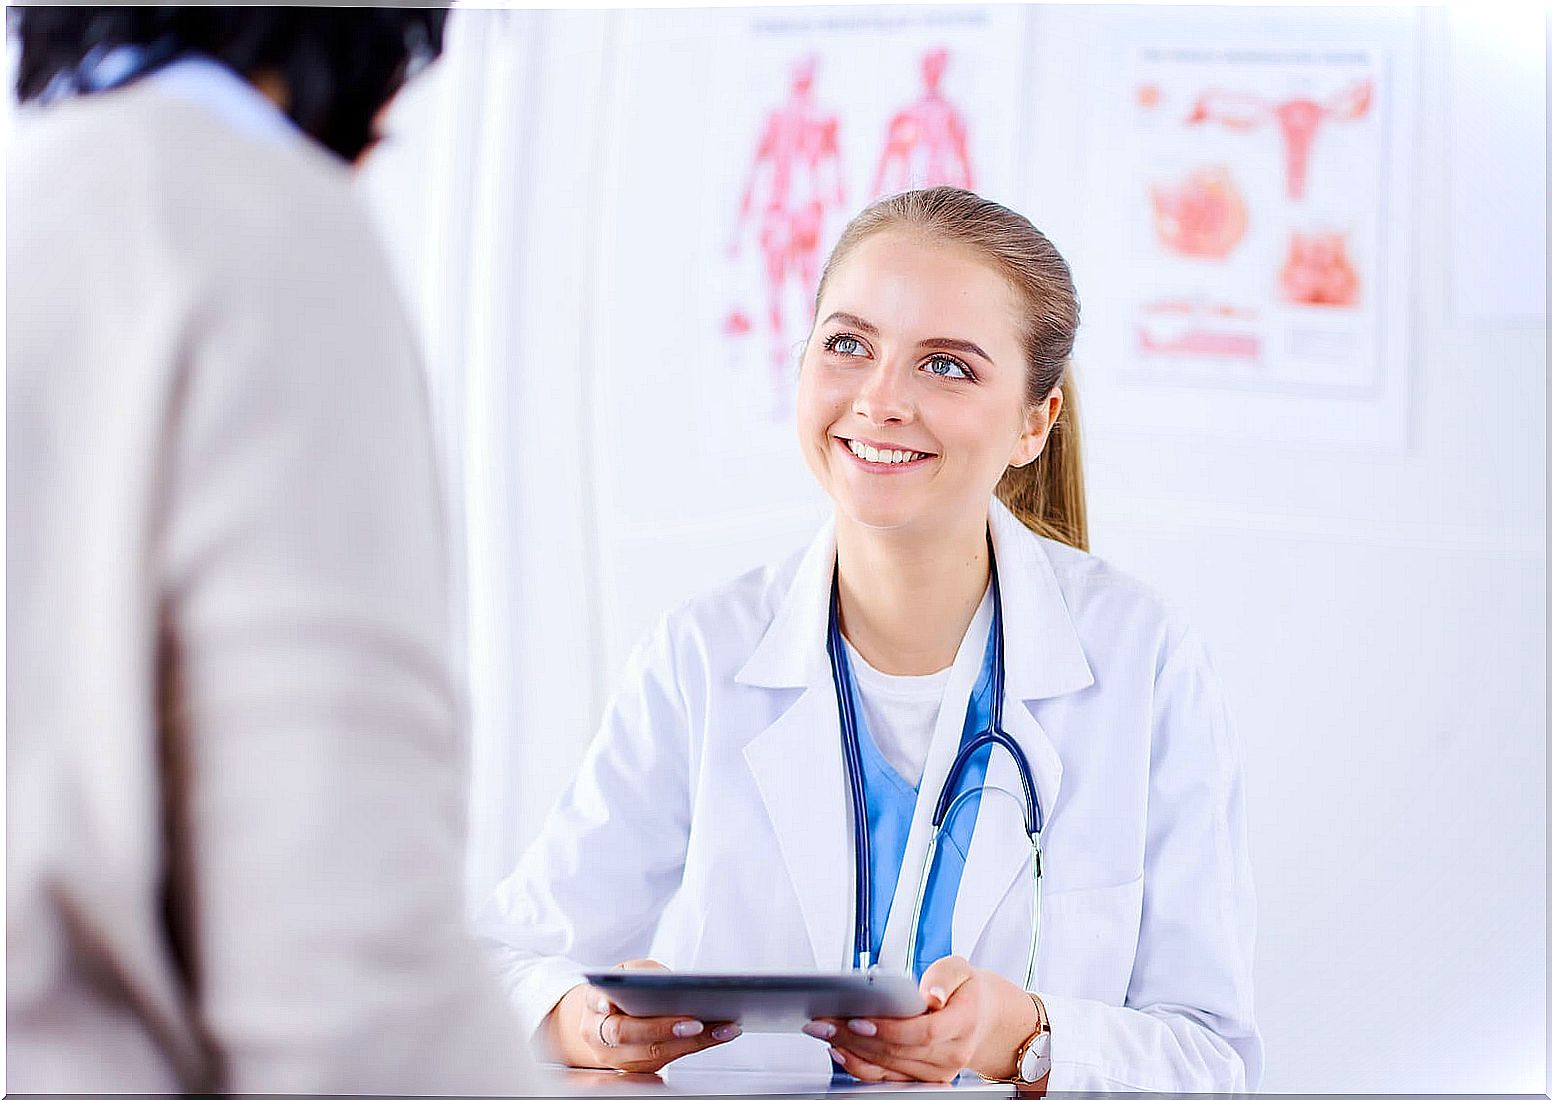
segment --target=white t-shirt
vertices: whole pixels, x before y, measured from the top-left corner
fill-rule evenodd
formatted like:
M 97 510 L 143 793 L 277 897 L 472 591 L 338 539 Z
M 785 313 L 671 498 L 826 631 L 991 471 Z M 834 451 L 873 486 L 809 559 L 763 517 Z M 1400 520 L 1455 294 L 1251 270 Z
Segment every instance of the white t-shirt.
M 931 674 L 914 676 L 885 674 L 868 664 L 848 640 L 845 644 L 870 736 L 890 766 L 912 786 L 919 787 L 947 685 L 952 671 L 952 665 Z M 990 630 L 990 587 L 967 629 L 967 655 L 980 664 Z

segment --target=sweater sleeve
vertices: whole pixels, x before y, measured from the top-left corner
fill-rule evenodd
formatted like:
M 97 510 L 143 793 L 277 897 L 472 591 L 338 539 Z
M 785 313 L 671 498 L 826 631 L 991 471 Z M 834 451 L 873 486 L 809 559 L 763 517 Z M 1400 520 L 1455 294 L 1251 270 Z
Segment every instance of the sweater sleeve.
M 234 225 L 223 263 L 198 271 L 166 437 L 169 491 L 161 509 L 160 643 L 167 773 L 172 797 L 171 913 L 193 989 L 195 1015 L 220 1067 L 220 1090 L 243 1093 L 513 1093 L 534 1087 L 519 1028 L 463 922 L 461 881 L 465 755 L 459 695 L 450 672 L 444 529 L 422 376 L 412 339 L 369 226 L 342 181 L 293 194 L 269 236 Z

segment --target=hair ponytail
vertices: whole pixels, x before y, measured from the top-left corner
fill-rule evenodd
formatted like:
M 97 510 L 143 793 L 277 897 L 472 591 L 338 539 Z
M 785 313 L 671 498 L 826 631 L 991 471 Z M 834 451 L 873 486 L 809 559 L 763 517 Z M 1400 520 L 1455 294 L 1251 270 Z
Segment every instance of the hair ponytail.
M 996 488 L 997 496 L 1035 533 L 1087 551 L 1089 544 L 1076 393 L 1069 368 L 1079 317 L 1079 305 L 1069 266 L 1051 242 L 1021 214 L 955 186 L 902 192 L 870 205 L 847 225 L 826 262 L 815 299 L 821 297 L 830 271 L 860 242 L 881 231 L 905 227 L 934 238 L 970 246 L 1004 274 L 1023 308 L 1019 321 L 1027 368 L 1026 398 L 1030 406 L 1040 405 L 1059 384 L 1064 402 L 1041 455 L 1025 467 L 1007 469 Z
M 1041 536 L 1057 540 L 1084 551 L 1089 550 L 1089 540 L 1076 389 L 1069 369 L 1060 383 L 1063 400 L 1057 421 L 1052 425 L 1043 452 L 1034 461 L 1021 467 L 1009 467 L 996 486 L 996 495 L 1025 526 Z

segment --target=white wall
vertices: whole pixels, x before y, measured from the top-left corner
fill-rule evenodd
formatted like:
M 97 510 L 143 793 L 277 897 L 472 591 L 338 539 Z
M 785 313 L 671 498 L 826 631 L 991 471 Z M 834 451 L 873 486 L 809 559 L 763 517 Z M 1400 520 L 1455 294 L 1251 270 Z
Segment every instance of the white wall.
M 1469 144 L 1478 159 L 1501 147 L 1460 126 L 1461 72 L 1492 73 L 1509 45 L 1439 9 L 1411 14 L 1419 124 L 1412 137 L 1404 448 L 1302 449 L 1116 425 L 1098 388 L 1085 425 L 1095 549 L 1180 603 L 1210 641 L 1245 743 L 1260 919 L 1258 1002 L 1268 1053 L 1269 1091 L 1532 1091 L 1546 1086 L 1545 733 L 1545 318 L 1474 319 L 1461 307 L 1455 154 Z M 460 537 L 467 537 L 468 648 L 476 746 L 471 891 L 482 894 L 527 841 L 577 761 L 628 647 L 658 613 L 700 588 L 800 543 L 823 510 L 791 447 L 768 441 L 746 455 L 708 456 L 696 439 L 703 416 L 688 288 L 697 285 L 692 240 L 711 211 L 691 178 L 713 151 L 698 145 L 712 114 L 697 62 L 741 12 L 457 12 L 451 55 L 395 116 L 401 142 L 368 171 L 368 186 L 422 319 L 443 406 Z M 1075 50 L 1130 10 L 1045 7 L 1022 15 L 1031 94 L 1024 126 L 1029 213 L 1071 248 L 1079 277 L 1116 258 L 1086 251 L 1080 227 L 1096 214 L 1079 171 L 1051 170 L 1053 147 L 1082 159 L 1080 103 L 1107 77 Z M 1487 162 L 1470 186 L 1486 202 L 1514 200 Z M 1544 108 L 1537 128 L 1507 135 L 1539 146 L 1544 199 Z M 670 107 L 681 122 L 668 136 L 649 127 Z M 1393 17 L 1337 10 L 1358 28 Z

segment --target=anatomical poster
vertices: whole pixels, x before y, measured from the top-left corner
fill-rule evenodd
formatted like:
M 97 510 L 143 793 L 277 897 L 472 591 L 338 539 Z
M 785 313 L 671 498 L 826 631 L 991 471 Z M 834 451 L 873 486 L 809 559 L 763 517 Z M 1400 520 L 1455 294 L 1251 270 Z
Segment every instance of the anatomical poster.
M 1133 49 L 1126 81 L 1116 83 L 1126 97 L 1123 140 L 1130 160 L 1128 210 L 1132 257 L 1127 276 L 1125 351 L 1128 376 L 1153 383 L 1358 396 L 1378 389 L 1386 286 L 1384 264 L 1388 111 L 1384 58 L 1378 50 L 1355 48 L 1145 45 Z
M 964 186 L 1011 203 L 1020 121 L 1022 14 L 1014 7 L 894 8 L 788 8 L 738 12 L 719 35 L 719 49 L 705 61 L 705 93 L 719 104 L 706 134 L 706 198 L 701 220 L 703 285 L 701 327 L 711 377 L 712 424 L 725 424 L 736 409 L 745 447 L 754 423 L 788 437 L 800 349 L 813 321 L 813 301 L 824 260 L 848 219 L 877 198 L 906 189 L 941 184 Z

